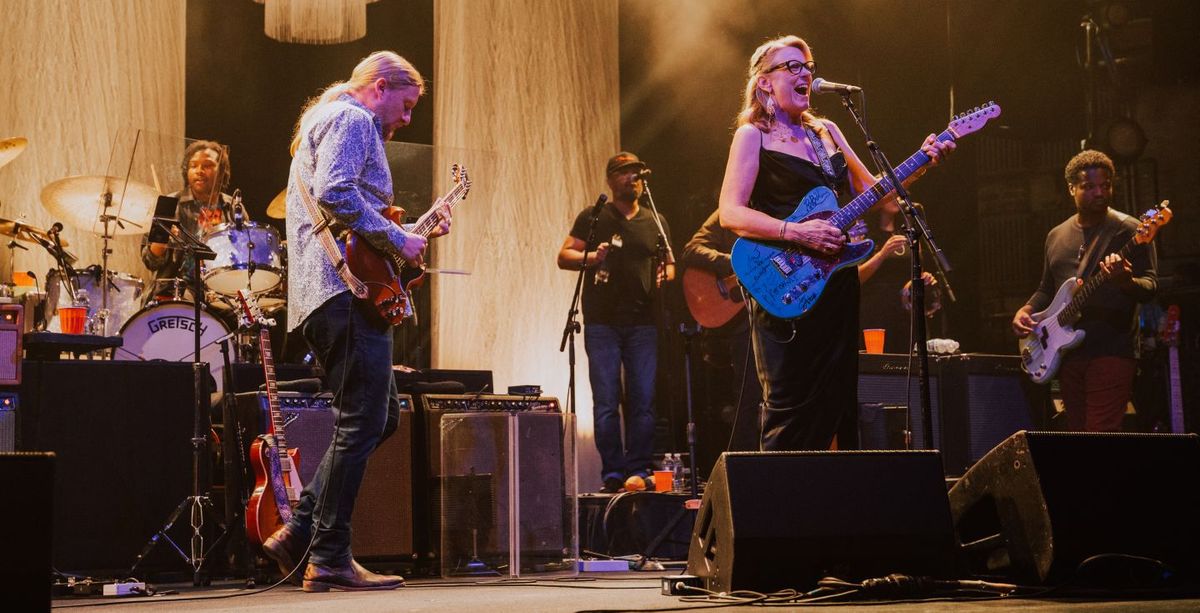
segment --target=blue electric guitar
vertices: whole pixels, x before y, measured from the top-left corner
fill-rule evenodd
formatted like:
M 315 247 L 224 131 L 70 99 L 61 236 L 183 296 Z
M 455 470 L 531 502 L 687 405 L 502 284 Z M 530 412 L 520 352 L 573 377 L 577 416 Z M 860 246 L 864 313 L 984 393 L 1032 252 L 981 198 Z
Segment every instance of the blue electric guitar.
M 793 319 L 807 314 L 817 302 L 829 278 L 838 270 L 861 262 L 872 253 L 874 243 L 870 239 L 850 243 L 837 255 L 827 256 L 792 243 L 743 238 L 738 238 L 732 249 L 732 265 L 739 281 L 767 312 L 778 318 Z M 818 186 L 807 193 L 787 221 L 797 223 L 813 219 L 824 219 L 847 232 L 860 216 L 894 190 L 891 182 L 885 177 L 840 209 L 833 190 Z M 1001 113 L 999 105 L 990 103 L 954 118 L 945 131 L 935 137 L 940 141 L 954 141 L 983 127 L 987 122 Z M 919 150 L 894 169 L 897 179 L 904 180 L 930 161 L 929 157 Z

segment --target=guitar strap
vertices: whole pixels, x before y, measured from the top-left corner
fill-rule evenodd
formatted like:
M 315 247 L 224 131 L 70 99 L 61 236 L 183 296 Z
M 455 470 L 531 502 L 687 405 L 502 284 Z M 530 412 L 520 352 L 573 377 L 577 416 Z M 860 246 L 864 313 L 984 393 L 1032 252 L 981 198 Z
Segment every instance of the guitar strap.
M 836 174 L 833 168 L 831 160 L 823 142 L 818 134 L 805 124 L 804 130 L 813 148 L 823 172 L 823 176 L 827 185 L 833 189 L 836 179 Z
M 307 187 L 301 179 L 298 171 L 298 167 L 294 162 L 291 172 L 291 180 L 296 186 L 297 190 L 301 195 L 305 209 L 313 223 L 313 234 L 321 245 L 339 276 L 356 298 L 363 299 L 368 298 L 368 290 L 366 285 L 351 272 L 340 249 L 329 227 L 330 221 L 321 210 Z
M 1080 261 L 1075 276 L 1083 279 L 1085 271 L 1092 270 L 1101 258 L 1105 256 L 1103 250 L 1110 242 L 1112 237 L 1121 226 L 1119 217 L 1109 208 L 1100 230 L 1093 239 Z

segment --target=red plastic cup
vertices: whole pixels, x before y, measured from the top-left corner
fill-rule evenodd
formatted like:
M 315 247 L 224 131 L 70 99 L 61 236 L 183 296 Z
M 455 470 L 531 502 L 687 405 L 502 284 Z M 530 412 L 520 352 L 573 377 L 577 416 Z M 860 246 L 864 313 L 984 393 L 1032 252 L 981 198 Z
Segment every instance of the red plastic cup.
M 864 329 L 863 334 L 866 353 L 871 354 L 883 354 L 886 329 Z
M 654 483 L 656 492 L 670 492 L 673 488 L 673 480 L 674 476 L 672 471 L 668 470 L 654 470 Z
M 87 309 L 84 307 L 71 306 L 69 307 L 59 307 L 59 313 L 60 327 L 63 333 L 72 334 L 82 334 L 84 330 L 87 317 Z

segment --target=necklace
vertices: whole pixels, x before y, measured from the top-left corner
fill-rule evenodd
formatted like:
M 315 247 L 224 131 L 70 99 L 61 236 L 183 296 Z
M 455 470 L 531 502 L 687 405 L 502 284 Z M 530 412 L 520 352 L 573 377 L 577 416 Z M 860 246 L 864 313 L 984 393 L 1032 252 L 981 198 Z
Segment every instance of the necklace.
M 781 142 L 799 143 L 799 139 L 794 132 L 779 125 L 772 126 L 771 134 L 772 138 Z

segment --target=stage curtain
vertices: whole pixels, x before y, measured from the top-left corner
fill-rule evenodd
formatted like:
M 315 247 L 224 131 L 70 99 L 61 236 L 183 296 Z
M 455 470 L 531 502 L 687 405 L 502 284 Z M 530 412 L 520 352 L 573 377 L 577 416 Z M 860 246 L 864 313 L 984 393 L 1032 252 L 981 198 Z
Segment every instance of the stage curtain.
M 434 365 L 443 368 L 491 368 L 499 391 L 513 384 L 538 384 L 565 403 L 568 378 L 567 354 L 558 352 L 560 340 L 575 281 L 575 273 L 558 270 L 554 260 L 576 214 L 608 190 L 604 178 L 605 160 L 619 149 L 618 25 L 616 0 L 552 2 L 542 0 L 438 1 L 435 5 L 435 145 L 439 158 L 434 167 L 447 168 L 454 156 L 478 159 L 471 193 L 456 214 L 452 234 L 438 241 L 437 266 L 470 270 L 470 277 L 441 276 L 433 281 Z M 582 334 L 577 338 L 577 390 L 581 431 L 591 431 L 591 404 Z
M 0 93 L 0 138 L 23 136 L 30 142 L 22 155 L 0 170 L 0 216 L 47 229 L 56 220 L 42 205 L 40 196 L 43 186 L 70 175 L 97 175 L 105 173 L 115 137 L 121 129 L 138 128 L 162 134 L 183 135 L 184 127 L 185 0 L 4 0 L 0 34 L 5 50 L 0 56 L 0 74 L 4 80 Z M 10 264 L 18 271 L 33 270 L 42 284 L 53 260 L 42 248 L 27 244 L 29 251 L 3 249 L 1 272 L 7 278 Z M 123 236 L 111 242 L 110 268 L 142 277 L 145 270 L 139 257 L 140 236 Z M 77 267 L 101 263 L 101 238 L 83 229 L 67 226 L 62 235 L 70 242 L 69 250 L 78 257 Z

